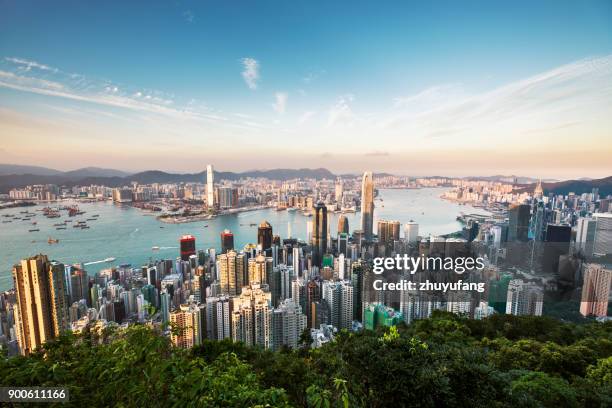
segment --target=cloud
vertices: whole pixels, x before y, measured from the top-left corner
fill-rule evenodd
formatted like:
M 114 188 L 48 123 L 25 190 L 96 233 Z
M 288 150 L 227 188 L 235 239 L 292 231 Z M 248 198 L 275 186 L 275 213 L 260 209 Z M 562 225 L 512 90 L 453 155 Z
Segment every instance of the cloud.
M 192 23 L 193 23 L 195 17 L 194 13 L 190 10 L 187 10 L 183 12 L 183 16 L 186 22 L 191 24 Z
M 307 111 L 303 113 L 298 120 L 298 125 L 302 125 L 309 121 L 315 114 L 317 112 L 313 111 Z
M 36 68 L 40 70 L 47 71 L 51 71 L 57 73 L 58 69 L 51 67 L 47 65 L 38 63 L 39 62 L 13 57 L 6 57 L 5 60 L 12 63 L 20 66 L 23 71 L 29 71 L 33 68 Z
M 330 108 L 328 112 L 328 117 L 327 126 L 332 127 L 338 125 L 352 125 L 356 117 L 352 110 L 350 106 L 354 99 L 354 96 L 351 94 L 347 94 L 338 98 L 336 102 Z
M 248 57 L 241 60 L 243 67 L 242 76 L 245 82 L 250 89 L 253 90 L 257 89 L 257 83 L 259 79 L 259 62 L 252 58 Z
M 286 110 L 286 107 L 288 98 L 288 94 L 284 92 L 276 92 L 275 95 L 275 103 L 272 105 L 275 112 L 279 114 L 284 114 Z

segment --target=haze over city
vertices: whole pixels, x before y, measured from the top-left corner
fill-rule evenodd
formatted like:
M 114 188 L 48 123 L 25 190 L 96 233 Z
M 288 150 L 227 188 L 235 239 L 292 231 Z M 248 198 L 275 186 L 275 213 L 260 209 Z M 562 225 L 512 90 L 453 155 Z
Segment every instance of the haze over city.
M 554 2 L 555 7 L 526 3 L 521 7 L 475 3 L 438 6 L 394 4 L 384 8 L 363 4 L 353 7 L 301 1 L 298 6 L 235 4 L 158 3 L 144 11 L 133 5 L 74 5 L 59 12 L 56 4 L 31 4 L 5 2 L 0 20 L 0 146 L 1 162 L 40 165 L 65 170 L 92 165 L 131 171 L 154 169 L 184 172 L 200 172 L 207 161 L 214 161 L 219 169 L 234 171 L 270 168 L 326 167 L 332 171 L 358 173 L 365 168 L 399 174 L 455 176 L 509 174 L 558 179 L 612 175 L 612 137 L 612 38 L 609 24 L 612 8 L 608 2 L 590 2 L 588 6 Z M 230 28 L 221 26 L 228 19 L 234 22 Z M 317 30 L 309 24 L 316 16 Z

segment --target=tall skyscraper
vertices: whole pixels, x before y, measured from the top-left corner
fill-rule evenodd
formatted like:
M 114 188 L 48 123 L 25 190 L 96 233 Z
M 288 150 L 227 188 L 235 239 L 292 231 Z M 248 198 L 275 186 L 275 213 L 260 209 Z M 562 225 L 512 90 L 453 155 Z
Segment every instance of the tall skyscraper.
M 592 316 L 603 317 L 607 316 L 609 293 L 610 295 L 610 287 L 612 283 L 612 269 L 601 264 L 589 263 L 585 267 L 581 301 L 580 312 L 583 316 Z
M 410 244 L 416 244 L 417 240 L 419 236 L 419 224 L 411 220 L 404 224 L 404 239 Z
M 214 179 L 213 166 L 209 164 L 208 166 L 207 164 L 207 181 L 206 186 L 207 192 L 206 196 L 208 209 L 213 209 L 215 204 L 214 199 Z
M 348 234 L 349 232 L 349 223 L 348 218 L 344 215 L 340 215 L 338 219 L 338 224 L 337 233 L 339 234 L 344 233 Z
M 595 236 L 596 224 L 596 220 L 592 218 L 580 217 L 577 222 L 576 239 L 576 250 L 581 253 L 587 257 L 592 256 Z
M 272 226 L 266 221 L 262 221 L 258 228 L 257 237 L 257 241 L 259 245 L 261 245 L 262 250 L 265 251 L 271 248 L 272 244 L 273 233 Z
M 373 231 L 374 207 L 374 185 L 372 172 L 366 171 L 363 176 L 362 183 L 361 206 L 361 229 L 363 230 L 365 241 L 372 241 Z
M 230 250 L 234 250 L 234 238 L 233 234 L 229 229 L 225 229 L 220 235 L 221 239 L 221 253 L 225 253 Z
M 190 256 L 196 254 L 196 248 L 195 237 L 191 235 L 183 235 L 180 239 L 180 254 L 181 260 L 185 261 L 189 260 Z
M 258 256 L 254 258 L 250 258 L 248 261 L 248 284 L 261 284 L 268 283 L 268 263 L 266 257 L 262 255 L 258 255 Z
M 230 310 L 231 302 L 229 296 L 221 296 L 219 297 L 208 297 L 206 300 L 206 316 L 207 314 L 206 324 L 207 338 L 213 340 L 222 340 L 227 338 L 231 338 L 231 317 Z
M 343 196 L 343 186 L 342 179 L 338 178 L 335 185 L 335 199 L 337 203 L 342 204 Z
M 179 309 L 170 313 L 170 321 L 173 326 L 171 334 L 171 341 L 175 346 L 183 348 L 190 348 L 201 343 L 206 330 L 204 325 L 205 319 L 205 305 L 198 306 L 195 304 L 180 305 Z
M 321 266 L 322 258 L 327 251 L 327 224 L 328 220 L 327 213 L 327 208 L 322 202 L 318 202 L 313 209 L 313 221 L 312 219 L 313 227 L 312 241 L 313 251 L 313 264 L 317 266 Z
M 530 215 L 530 206 L 526 204 L 515 204 L 509 207 L 509 221 L 508 240 L 509 242 L 516 241 L 526 242 L 528 238 Z
M 612 213 L 596 213 L 592 215 L 596 222 L 593 250 L 593 254 L 596 256 L 603 256 L 612 254 Z
M 14 284 L 16 291 L 15 325 L 19 347 L 22 354 L 29 354 L 44 343 L 58 336 L 60 332 L 68 328 L 69 319 L 64 279 L 65 268 L 63 264 L 49 261 L 46 255 L 41 254 L 21 261 L 21 264 L 14 266 L 13 273 Z
M 394 241 L 399 240 L 400 236 L 400 222 L 396 221 L 378 220 L 377 225 L 377 231 L 379 242 L 386 245 L 392 245 Z
M 272 312 L 270 307 L 271 297 L 270 292 L 264 291 L 259 284 L 253 284 L 242 289 L 242 293 L 238 296 L 231 299 L 232 303 L 231 323 L 232 331 L 232 338 L 236 341 L 240 341 L 250 346 L 256 345 L 266 349 L 270 348 L 271 334 L 271 318 Z
M 244 279 L 245 273 L 245 268 L 246 256 L 243 252 L 239 254 L 232 250 L 222 254 L 217 257 L 218 279 L 221 293 L 233 296 L 239 294 L 241 289 L 246 283 Z

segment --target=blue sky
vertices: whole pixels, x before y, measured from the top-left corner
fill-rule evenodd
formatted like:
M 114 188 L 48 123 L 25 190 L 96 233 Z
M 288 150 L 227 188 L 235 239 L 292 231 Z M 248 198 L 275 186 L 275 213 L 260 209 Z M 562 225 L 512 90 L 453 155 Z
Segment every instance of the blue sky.
M 0 149 L 4 162 L 29 160 L 59 168 L 97 165 L 137 170 L 154 167 L 183 171 L 199 171 L 208 160 L 227 170 L 288 166 L 326 167 L 339 171 L 360 171 L 362 166 L 408 174 L 442 172 L 450 174 L 512 171 L 545 176 L 581 171 L 587 175 L 610 175 L 610 164 L 584 159 L 588 154 L 612 153 L 610 133 L 612 67 L 612 3 L 606 1 L 560 2 L 362 2 L 294 1 L 144 2 L 38 2 L 0 1 L 0 113 L 2 117 Z M 575 163 L 573 168 L 556 168 L 551 160 L 541 161 L 545 152 Z M 539 155 L 526 157 L 508 141 L 513 140 Z M 506 161 L 493 159 L 497 155 L 509 157 Z

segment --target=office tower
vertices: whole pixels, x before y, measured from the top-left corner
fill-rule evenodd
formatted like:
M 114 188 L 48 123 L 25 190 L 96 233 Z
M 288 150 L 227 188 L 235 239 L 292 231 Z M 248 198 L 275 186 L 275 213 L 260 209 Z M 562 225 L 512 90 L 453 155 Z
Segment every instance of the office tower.
M 237 254 L 235 251 L 231 250 L 226 253 L 222 254 L 217 257 L 217 270 L 221 293 L 233 296 L 239 294 L 241 289 L 246 283 L 244 280 L 246 255 L 243 253 Z
M 348 278 L 346 275 L 346 262 L 344 253 L 340 253 L 337 259 L 337 265 L 338 279 L 341 280 Z
M 349 281 L 324 281 L 322 289 L 322 298 L 326 301 L 329 306 L 330 316 L 330 324 L 339 329 L 352 329 L 353 313 L 353 287 Z
M 348 218 L 344 215 L 340 215 L 338 219 L 338 226 L 337 231 L 338 235 L 339 235 L 343 233 L 348 234 L 349 232 L 349 223 Z
M 585 256 L 588 257 L 592 256 L 595 236 L 596 224 L 596 220 L 592 218 L 582 217 L 578 219 L 576 228 L 576 250 Z
M 539 180 L 534 190 L 533 197 L 537 200 L 542 199 L 543 195 L 543 189 L 541 184 L 541 180 Z
M 273 310 L 271 322 L 272 322 L 272 337 L 271 346 L 272 350 L 279 350 L 283 345 L 294 349 L 298 347 L 299 340 L 302 333 L 306 327 L 306 317 L 303 313 L 301 307 L 291 299 L 285 299 L 279 304 L 277 308 Z
M 335 185 L 335 199 L 337 203 L 342 204 L 343 194 L 343 184 L 341 179 L 339 178 L 338 178 Z
M 559 257 L 562 255 L 567 255 L 569 252 L 571 236 L 571 227 L 567 225 L 548 224 L 546 228 L 546 233 L 543 256 L 542 260 L 544 273 L 558 273 Z
M 163 290 L 160 294 L 160 311 L 162 320 L 162 324 L 166 324 L 170 321 L 170 317 L 171 301 L 170 296 L 167 291 Z
M 612 254 L 612 213 L 596 213 L 592 215 L 596 222 L 593 250 L 593 255 L 598 256 L 603 256 Z
M 236 207 L 238 204 L 238 191 L 236 188 L 229 186 L 222 186 L 217 189 L 218 205 L 220 209 L 228 209 Z
M 266 257 L 262 255 L 258 255 L 258 256 L 254 258 L 250 258 L 248 261 L 248 284 L 258 283 L 259 284 L 268 283 L 268 273 Z
M 302 275 L 301 263 L 300 248 L 296 246 L 292 248 L 292 263 L 294 271 L 297 277 Z
M 271 248 L 272 244 L 273 234 L 272 226 L 266 221 L 262 221 L 258 228 L 257 237 L 257 241 L 258 245 L 260 245 L 262 250 L 265 251 Z
M 361 228 L 364 234 L 364 239 L 368 242 L 372 240 L 373 232 L 374 206 L 374 187 L 372 172 L 366 171 L 363 176 L 362 183 L 361 206 Z
M 221 253 L 225 253 L 230 250 L 234 250 L 234 238 L 233 233 L 228 229 L 226 229 L 220 234 L 221 238 Z
M 395 241 L 399 240 L 400 234 L 400 225 L 399 221 L 395 221 L 379 220 L 377 223 L 377 231 L 379 242 L 386 245 L 392 244 Z
M 365 307 L 363 323 L 364 328 L 368 330 L 374 330 L 380 327 L 387 327 L 394 326 L 400 323 L 403 319 L 401 312 L 397 311 L 392 308 L 379 303 L 375 304 L 370 304 Z
M 269 288 L 271 295 L 272 304 L 275 308 L 283 299 L 291 298 L 291 290 L 292 288 L 291 283 L 295 276 L 293 268 L 284 264 L 280 264 L 273 267 L 269 274 L 268 279 Z
M 321 266 L 322 258 L 327 251 L 327 224 L 328 220 L 326 207 L 323 202 L 318 202 L 313 209 L 313 235 L 312 239 L 313 255 L 313 264 L 316 266 Z
M 523 281 L 519 279 L 514 279 L 509 282 L 507 295 L 506 314 L 540 316 L 542 315 L 543 297 L 543 289 L 533 283 Z
M 506 309 L 507 296 L 509 283 L 512 279 L 512 275 L 508 274 L 502 274 L 501 276 L 497 276 L 493 279 L 489 281 L 488 296 L 488 305 L 494 308 L 496 312 L 501 314 L 505 313 Z
M 412 220 L 411 220 L 405 224 L 404 225 L 404 236 L 406 241 L 410 244 L 416 244 L 418 237 L 418 223 L 417 223 Z
M 233 340 L 242 342 L 249 346 L 256 345 L 266 349 L 270 348 L 271 332 L 271 316 L 272 312 L 270 308 L 271 296 L 270 292 L 264 291 L 259 284 L 252 284 L 243 288 L 241 295 L 231 299 L 232 303 L 231 322 Z
M 363 319 L 364 286 L 364 281 L 366 272 L 365 265 L 360 261 L 355 261 L 351 266 L 351 284 L 353 287 L 353 317 L 355 320 L 362 321 Z
M 63 264 L 48 260 L 47 256 L 43 254 L 22 260 L 20 264 L 14 266 L 13 271 L 14 286 L 16 291 L 15 326 L 18 344 L 22 354 L 27 355 L 47 341 L 56 337 L 64 330 L 68 329 L 69 319 L 64 280 L 65 269 Z
M 172 324 L 173 328 L 171 332 L 171 340 L 174 346 L 184 348 L 190 348 L 201 343 L 202 339 L 202 335 L 204 328 L 202 324 L 205 320 L 203 318 L 205 311 L 194 304 L 190 304 L 188 305 L 180 305 L 179 309 L 170 313 L 170 323 Z
M 227 338 L 231 338 L 231 317 L 230 313 L 231 301 L 229 296 L 213 297 L 215 296 L 206 298 L 206 326 L 207 338 L 211 340 L 222 340 Z
M 86 271 L 75 266 L 69 268 L 70 280 L 69 278 L 70 288 L 70 303 L 78 302 L 79 300 L 88 298 L 89 286 L 89 279 L 87 275 Z
M 610 211 L 611 208 L 612 210 L 612 199 L 608 198 L 609 199 L 601 199 L 599 202 L 599 212 L 601 213 L 605 213 Z
M 210 209 L 214 208 L 214 177 L 213 169 L 212 165 L 207 165 L 207 177 L 206 190 L 207 192 L 206 196 L 207 204 L 208 208 Z
M 183 235 L 180 239 L 180 256 L 182 261 L 188 261 L 191 255 L 195 255 L 196 249 L 195 237 L 191 235 Z
M 317 301 L 321 300 L 321 288 L 319 282 L 315 280 L 310 280 L 306 285 L 305 291 L 306 293 L 306 304 L 308 309 L 307 318 L 307 324 L 310 329 L 315 328 L 315 322 L 313 318 L 312 309 L 312 304 Z
M 347 233 L 340 233 L 338 236 L 337 241 L 338 253 L 343 254 L 347 254 L 348 246 L 348 241 L 349 237 Z
M 610 287 L 612 283 L 612 269 L 601 264 L 589 263 L 585 267 L 581 301 L 580 312 L 583 316 L 607 317 L 608 302 L 610 291 Z
M 528 240 L 528 235 L 530 215 L 530 206 L 526 204 L 515 204 L 509 207 L 509 219 L 508 242 L 516 241 L 525 242 Z

